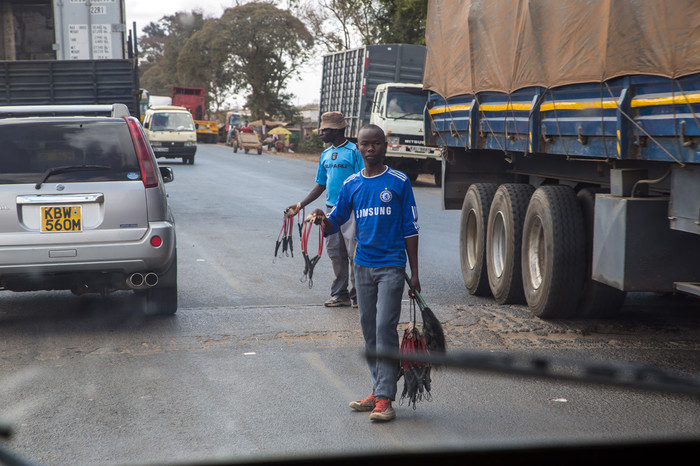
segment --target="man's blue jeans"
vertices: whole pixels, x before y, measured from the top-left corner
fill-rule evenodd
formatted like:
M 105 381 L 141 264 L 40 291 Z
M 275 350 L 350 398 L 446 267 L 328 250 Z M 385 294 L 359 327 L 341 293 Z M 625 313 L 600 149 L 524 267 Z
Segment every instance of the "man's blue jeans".
M 404 267 L 366 267 L 355 264 L 354 272 L 361 326 L 365 342 L 365 349 L 381 352 L 399 353 L 399 337 L 397 327 L 401 312 L 401 304 L 404 288 Z M 380 359 L 370 358 L 368 362 L 373 386 L 373 393 L 376 397 L 394 400 L 396 395 L 399 370 L 399 362 Z

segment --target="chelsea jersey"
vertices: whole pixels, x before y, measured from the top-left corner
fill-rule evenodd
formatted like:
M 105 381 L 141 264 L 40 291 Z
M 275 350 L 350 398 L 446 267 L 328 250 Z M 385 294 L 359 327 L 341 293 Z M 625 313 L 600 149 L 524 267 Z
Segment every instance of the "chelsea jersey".
M 353 214 L 356 224 L 356 234 L 357 246 L 354 258 L 354 263 L 368 267 L 395 266 L 404 267 L 406 263 L 405 238 L 418 235 L 417 210 L 411 184 L 406 174 L 388 167 L 382 174 L 372 177 L 366 177 L 360 172 L 349 177 L 341 188 L 335 208 L 327 215 L 333 226 L 333 230 L 325 235 L 334 234 Z

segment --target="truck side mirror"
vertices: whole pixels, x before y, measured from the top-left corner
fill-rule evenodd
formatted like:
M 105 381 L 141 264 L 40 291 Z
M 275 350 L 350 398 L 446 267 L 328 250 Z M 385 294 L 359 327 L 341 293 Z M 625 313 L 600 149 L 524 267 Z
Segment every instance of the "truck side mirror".
M 146 121 L 148 122 L 144 122 L 143 124 L 144 128 L 148 129 L 150 125 L 150 122 Z

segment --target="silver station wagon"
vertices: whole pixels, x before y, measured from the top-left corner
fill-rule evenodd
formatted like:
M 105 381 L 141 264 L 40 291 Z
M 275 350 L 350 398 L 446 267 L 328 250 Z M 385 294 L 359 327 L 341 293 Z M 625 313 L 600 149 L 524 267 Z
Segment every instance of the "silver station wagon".
M 0 287 L 10 291 L 70 290 L 76 294 L 91 293 L 105 294 L 118 290 L 131 290 L 143 296 L 144 312 L 151 314 L 174 314 L 177 309 L 177 266 L 175 222 L 168 206 L 164 183 L 174 179 L 170 167 L 159 167 L 139 121 L 130 115 L 126 106 L 115 104 L 82 106 L 34 106 L 0 107 Z

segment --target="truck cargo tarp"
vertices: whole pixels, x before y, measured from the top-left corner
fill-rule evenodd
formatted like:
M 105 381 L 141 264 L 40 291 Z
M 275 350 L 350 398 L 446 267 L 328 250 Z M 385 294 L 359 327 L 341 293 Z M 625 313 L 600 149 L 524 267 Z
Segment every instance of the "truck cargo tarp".
M 625 75 L 644 74 L 676 78 L 700 72 L 700 0 L 430 0 L 426 28 L 427 61 L 423 88 L 436 92 L 445 98 L 486 91 L 512 92 L 525 87 L 538 86 L 549 88 L 583 82 L 600 82 Z

